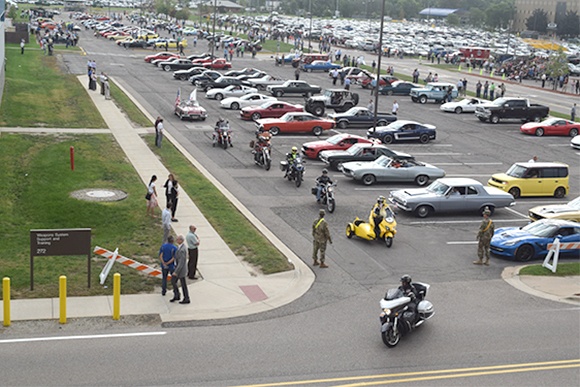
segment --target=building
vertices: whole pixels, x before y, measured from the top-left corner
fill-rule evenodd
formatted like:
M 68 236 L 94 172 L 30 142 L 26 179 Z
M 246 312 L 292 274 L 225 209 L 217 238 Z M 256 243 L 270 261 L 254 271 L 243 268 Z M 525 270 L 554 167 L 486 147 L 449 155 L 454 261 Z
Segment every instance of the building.
M 533 13 L 537 9 L 543 9 L 547 14 L 549 23 L 557 23 L 558 19 L 569 11 L 575 11 L 580 14 L 580 0 L 515 0 L 515 8 L 516 10 L 512 29 L 515 31 L 522 31 L 526 30 L 526 21 Z

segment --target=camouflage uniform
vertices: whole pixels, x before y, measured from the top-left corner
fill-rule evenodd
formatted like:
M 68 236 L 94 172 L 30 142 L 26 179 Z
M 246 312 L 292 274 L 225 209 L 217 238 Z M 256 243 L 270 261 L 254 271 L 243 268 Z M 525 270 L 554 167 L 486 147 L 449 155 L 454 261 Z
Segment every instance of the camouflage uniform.
M 319 219 L 315 220 L 312 227 L 313 243 L 313 253 L 312 257 L 315 266 L 319 264 L 318 261 L 318 252 L 320 249 L 320 266 L 324 268 L 328 266 L 325 263 L 325 255 L 326 245 L 327 241 L 332 242 L 329 231 L 328 224 L 324 218 L 325 212 L 324 210 L 320 210 L 319 215 Z
M 488 211 L 484 211 L 484 218 L 481 224 L 477 235 L 478 245 L 478 256 L 479 260 L 474 262 L 474 264 L 482 264 L 489 265 L 490 253 L 490 243 L 492 238 L 494 234 L 494 226 L 493 221 L 489 218 L 490 212 Z M 483 261 L 484 253 L 486 259 L 484 263 Z

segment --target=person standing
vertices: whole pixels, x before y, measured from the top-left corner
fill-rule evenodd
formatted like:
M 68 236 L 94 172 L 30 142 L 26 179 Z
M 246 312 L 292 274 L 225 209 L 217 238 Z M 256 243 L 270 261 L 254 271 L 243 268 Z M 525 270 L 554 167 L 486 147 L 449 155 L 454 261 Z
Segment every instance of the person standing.
M 170 234 L 171 228 L 171 203 L 168 203 L 165 209 L 163 209 L 162 214 L 163 239 L 162 243 L 164 243 L 167 241 Z
M 163 187 L 165 188 L 166 201 L 166 205 L 171 207 L 171 222 L 175 222 L 179 221 L 175 218 L 175 214 L 178 200 L 178 183 L 175 179 L 173 174 L 169 174 L 168 179 L 165 183 Z
M 350 86 L 351 82 L 350 78 L 346 78 L 344 81 L 344 86 L 345 90 L 350 90 Z
M 505 84 L 504 85 L 503 81 L 499 87 L 500 91 L 500 97 L 504 97 L 506 89 Z
M 486 80 L 483 86 L 483 97 L 484 99 L 488 99 L 488 94 L 489 84 Z
M 494 82 L 491 82 L 491 85 L 489 87 L 489 92 L 490 100 L 493 101 L 494 99 L 495 90 L 495 86 Z
M 159 117 L 158 122 L 155 128 L 155 135 L 156 133 L 155 142 L 156 146 L 160 148 L 161 146 L 163 135 L 163 128 L 164 130 L 163 119 Z
M 319 219 L 315 220 L 313 224 L 312 230 L 313 240 L 313 265 L 315 266 L 320 265 L 320 268 L 328 268 L 328 265 L 325 264 L 325 258 L 326 244 L 328 240 L 332 245 L 332 240 L 329 231 L 328 225 L 325 219 L 324 220 L 325 212 L 322 208 L 319 211 Z M 318 261 L 318 251 L 320 251 L 320 264 Z
M 575 103 L 574 103 L 571 109 L 570 117 L 571 115 L 571 121 L 575 121 L 576 115 L 577 104 Z
M 481 97 L 481 93 L 482 85 L 480 81 L 478 79 L 478 81 L 476 85 L 476 98 L 480 98 Z
M 483 219 L 481 224 L 477 235 L 478 245 L 478 260 L 472 262 L 477 265 L 483 264 L 489 267 L 490 251 L 490 243 L 492 238 L 494 234 L 494 227 L 493 222 L 490 218 L 491 212 L 488 207 L 485 207 L 483 214 Z M 487 260 L 483 261 L 484 254 L 486 259 Z
M 398 100 L 394 100 L 392 107 L 392 114 L 396 116 L 399 109 L 399 105 L 397 101 Z
M 25 47 L 25 40 L 23 39 L 21 39 L 20 45 L 21 51 L 21 55 L 25 54 L 24 53 Z
M 463 81 L 461 79 L 457 82 L 456 86 L 458 90 L 458 96 L 462 95 L 463 93 Z
M 196 280 L 198 278 L 195 276 L 197 269 L 197 265 L 199 253 L 198 247 L 199 249 L 200 240 L 196 233 L 197 228 L 193 225 L 190 225 L 188 234 L 186 236 L 186 240 L 188 247 L 188 278 L 192 280 Z
M 368 105 L 367 104 L 367 109 L 372 113 L 374 113 L 374 100 L 372 99 L 370 99 Z
M 468 82 L 466 78 L 464 77 L 463 81 L 462 82 L 462 86 L 463 96 L 466 96 L 467 90 L 467 84 Z
M 175 253 L 177 249 L 173 243 L 174 241 L 173 236 L 169 236 L 167 242 L 163 243 L 159 251 L 159 258 L 161 266 L 162 272 L 162 296 L 166 296 L 167 286 L 167 277 L 169 274 L 174 272 L 175 264 Z
M 155 185 L 155 183 L 157 179 L 156 175 L 153 175 L 150 180 L 149 184 L 148 185 L 148 189 L 146 198 L 147 200 L 147 214 L 149 214 L 153 217 L 155 217 L 154 211 L 157 206 L 158 206 L 157 195 Z
M 545 86 L 545 84 L 547 77 L 545 73 L 543 73 L 541 77 L 542 87 L 543 89 Z
M 338 78 L 338 71 L 337 69 L 333 69 L 331 74 L 332 80 L 332 84 L 335 86 Z
M 187 253 L 183 235 L 179 235 L 176 239 L 178 246 L 175 252 L 175 269 L 172 275 L 171 282 L 172 282 L 174 295 L 170 302 L 180 301 L 180 295 L 179 288 L 177 282 L 179 281 L 181 286 L 181 290 L 184 296 L 183 300 L 178 303 L 183 304 L 189 304 L 190 300 L 186 280 L 187 268 L 186 261 L 187 257 L 186 256 Z
M 299 67 L 298 66 L 295 70 L 294 75 L 295 73 L 295 80 L 299 80 L 300 76 L 300 73 L 301 71 Z M 335 81 L 336 80 L 332 81 L 335 82 Z
M 108 78 L 109 77 L 105 75 L 104 84 L 105 94 L 105 98 L 106 100 L 110 100 L 111 99 L 110 90 L 110 86 Z

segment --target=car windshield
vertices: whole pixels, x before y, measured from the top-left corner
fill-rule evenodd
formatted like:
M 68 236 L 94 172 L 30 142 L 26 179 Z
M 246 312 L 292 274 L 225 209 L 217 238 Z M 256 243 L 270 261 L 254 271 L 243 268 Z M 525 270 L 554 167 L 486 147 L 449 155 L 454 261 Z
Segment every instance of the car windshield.
M 332 95 L 332 91 L 328 90 L 327 89 L 324 93 L 324 96 L 327 97 L 331 97 Z
M 384 156 L 381 156 L 376 160 L 375 161 L 376 164 L 382 167 L 387 167 L 391 161 L 391 158 L 388 157 L 383 155 Z
M 355 144 L 354 145 L 347 149 L 347 153 L 351 155 L 355 155 L 363 148 L 359 145 Z
M 492 103 L 493 106 L 502 106 L 507 100 L 504 98 L 499 98 L 495 100 Z
M 284 114 L 281 118 L 281 121 L 288 122 L 293 120 L 294 116 L 293 114 L 289 114 L 288 113 Z
M 533 222 L 523 227 L 522 230 L 527 232 L 535 236 L 540 237 L 552 237 L 558 229 L 557 225 L 544 222 Z
M 273 104 L 273 102 L 271 101 L 267 101 L 269 102 L 266 102 L 260 105 L 260 108 L 264 109 L 267 108 Z
M 449 185 L 445 184 L 440 181 L 436 181 L 427 187 L 428 191 L 438 195 L 444 195 L 449 189 Z
M 388 125 L 388 128 L 391 129 L 397 129 L 397 130 L 403 127 L 403 126 L 407 124 L 407 122 L 403 120 L 399 120 L 401 121 L 395 121 Z
M 549 118 L 541 122 L 542 125 L 553 125 L 557 123 L 557 122 L 561 120 L 560 118 Z
M 346 136 L 345 134 L 337 134 L 327 139 L 326 141 L 331 144 L 335 145 L 342 141 Z
M 524 167 L 517 164 L 515 164 L 510 167 L 506 173 L 508 176 L 518 178 L 523 178 L 527 169 Z

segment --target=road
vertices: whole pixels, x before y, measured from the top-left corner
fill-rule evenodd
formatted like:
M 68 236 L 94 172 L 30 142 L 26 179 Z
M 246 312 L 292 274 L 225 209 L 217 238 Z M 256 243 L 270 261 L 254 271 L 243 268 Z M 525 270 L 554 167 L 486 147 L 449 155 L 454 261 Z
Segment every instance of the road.
M 317 281 L 304 297 L 285 307 L 270 312 L 224 322 L 212 321 L 180 328 L 166 328 L 163 335 L 32 342 L 0 342 L 2 382 L 9 385 L 133 384 L 234 385 L 299 381 L 303 385 L 358 385 L 362 383 L 386 384 L 391 374 L 406 373 L 400 376 L 406 383 L 432 385 L 532 385 L 548 384 L 577 385 L 580 380 L 579 363 L 526 366 L 520 364 L 580 359 L 579 308 L 534 298 L 509 286 L 500 277 L 502 269 L 514 263 L 495 258 L 489 268 L 471 265 L 476 250 L 475 234 L 481 218 L 475 214 L 438 215 L 423 220 L 401 213 L 398 217 L 398 232 L 391 250 L 381 244 L 345 238 L 344 227 L 357 216 L 366 217 L 377 196 L 411 185 L 381 185 L 366 187 L 353 183 L 335 172 L 332 177 L 338 180 L 337 211 L 327 217 L 335 243 L 327 250 L 330 267 L 327 271 L 316 269 Z M 254 165 L 248 144 L 253 137 L 254 123 L 239 121 L 235 112 L 221 110 L 217 102 L 198 97 L 211 116 L 206 123 L 181 121 L 171 114 L 178 86 L 186 97 L 193 89 L 188 83 L 171 80 L 172 75 L 143 62 L 144 50 L 126 51 L 102 40 L 91 39 L 84 30 L 81 42 L 89 57 L 65 56 L 63 64 L 72 74 L 86 73 L 86 58 L 96 59 L 98 68 L 121 82 L 154 116 L 164 116 L 167 130 L 303 260 L 310 264 L 311 244 L 310 227 L 319 209 L 309 188 L 324 166 L 315 160 L 307 163 L 306 183 L 298 189 L 275 168 L 267 172 Z M 437 140 L 427 145 L 415 144 L 392 145 L 393 149 L 404 151 L 446 170 L 448 176 L 467 176 L 485 182 L 492 173 L 505 171 L 514 161 L 525 161 L 537 154 L 540 160 L 561 160 L 571 165 L 571 191 L 567 199 L 542 198 L 520 199 L 513 209 L 498 209 L 493 217 L 497 227 L 525 225 L 528 208 L 543 203 L 561 203 L 580 195 L 578 152 L 569 148 L 569 138 L 522 136 L 517 123 L 483 124 L 470 115 L 443 114 L 435 104 L 420 105 L 399 97 L 400 117 L 437 125 Z M 429 298 L 435 306 L 436 316 L 416 332 L 404 338 L 396 349 L 388 350 L 381 342 L 378 323 L 378 302 L 388 287 L 395 286 L 404 272 L 432 285 Z M 220 114 L 229 119 L 235 129 L 234 148 L 224 150 L 210 147 L 211 126 Z M 293 77 L 293 68 L 275 67 L 271 59 L 234 58 L 234 68 L 257 67 L 286 78 Z M 313 135 L 275 137 L 273 159 L 276 164 L 292 146 L 314 139 Z M 332 85 L 326 74 L 303 74 L 301 78 L 325 87 Z M 382 97 L 380 110 L 388 111 L 394 97 Z M 114 333 L 147 331 L 151 328 L 113 329 Z M 547 100 L 554 99 L 548 91 L 537 91 Z M 112 333 L 96 327 L 90 334 Z M 514 368 L 479 369 L 513 364 Z M 368 99 L 368 91 L 361 91 L 361 101 Z M 443 373 L 424 373 L 437 370 L 448 370 Z M 365 130 L 348 130 L 363 135 Z M 287 98 L 300 103 L 302 98 Z

